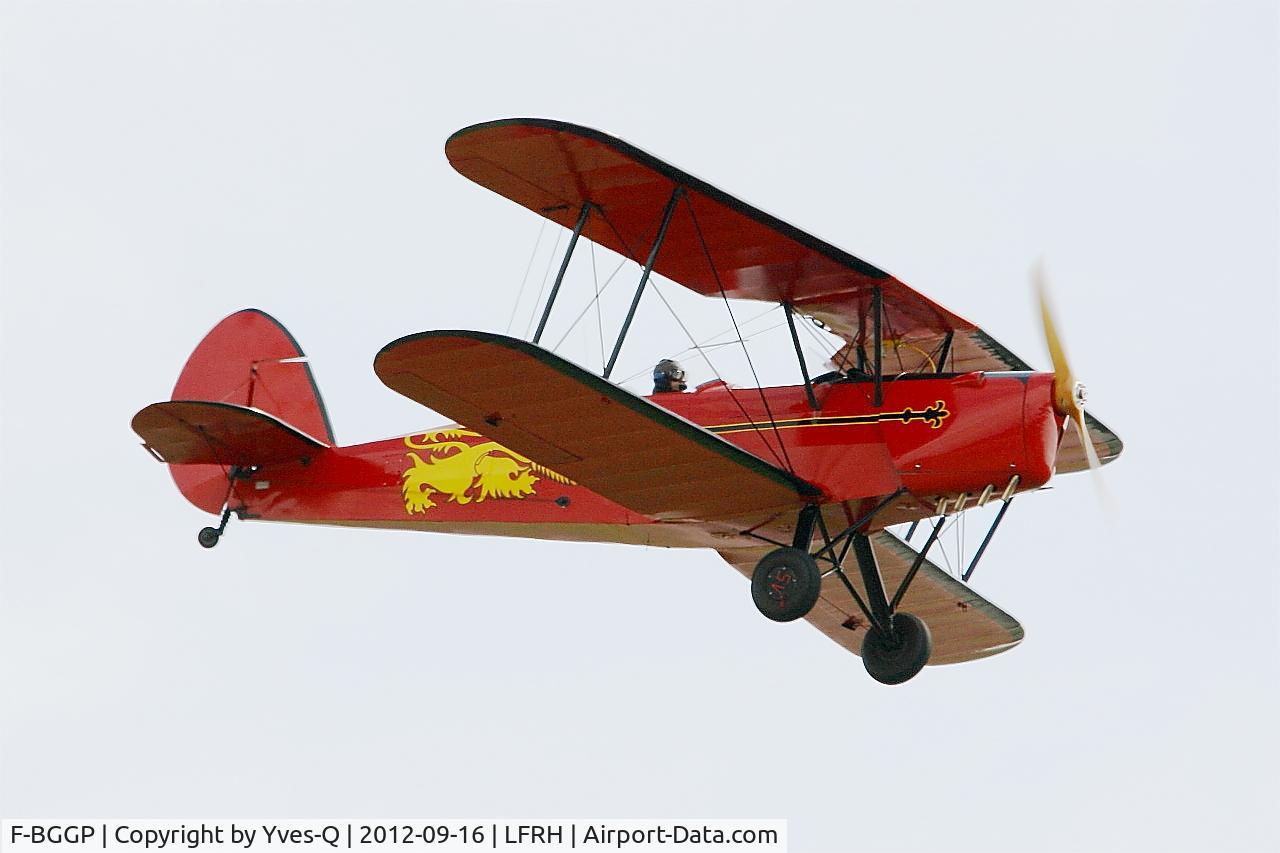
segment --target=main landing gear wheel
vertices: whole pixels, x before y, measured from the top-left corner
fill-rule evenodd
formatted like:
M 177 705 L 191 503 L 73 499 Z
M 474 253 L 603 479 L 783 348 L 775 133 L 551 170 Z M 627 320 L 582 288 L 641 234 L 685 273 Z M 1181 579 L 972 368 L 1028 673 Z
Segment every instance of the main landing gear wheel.
M 801 618 L 809 613 L 818 599 L 821 588 L 821 577 L 815 560 L 805 551 L 791 547 L 783 547 L 768 553 L 757 565 L 753 573 L 751 589 L 753 601 L 762 614 L 773 621 L 786 622 Z
M 899 612 L 892 616 L 892 635 L 886 635 L 874 626 L 869 628 L 862 643 L 861 654 L 866 671 L 878 682 L 889 685 L 900 684 L 910 679 L 920 672 L 929 659 L 932 648 L 931 636 L 927 625 L 913 614 Z

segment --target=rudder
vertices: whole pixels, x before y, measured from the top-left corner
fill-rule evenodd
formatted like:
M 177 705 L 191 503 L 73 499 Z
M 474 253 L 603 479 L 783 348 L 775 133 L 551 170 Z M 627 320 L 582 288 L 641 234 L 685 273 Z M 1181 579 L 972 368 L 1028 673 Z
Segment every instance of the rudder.
M 223 402 L 266 412 L 298 430 L 329 445 L 335 444 L 330 420 L 304 352 L 287 329 L 272 316 L 257 309 L 243 309 L 224 318 L 202 340 L 189 357 L 174 388 L 171 400 Z M 226 474 L 219 465 L 182 464 L 168 466 L 180 491 L 192 504 L 210 513 L 220 513 L 227 491 Z

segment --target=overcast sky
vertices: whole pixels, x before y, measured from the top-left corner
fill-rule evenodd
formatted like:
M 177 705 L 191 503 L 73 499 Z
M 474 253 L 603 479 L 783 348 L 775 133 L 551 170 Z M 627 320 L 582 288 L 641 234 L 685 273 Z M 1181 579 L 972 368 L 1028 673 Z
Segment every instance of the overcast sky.
M 1280 585 L 1277 580 L 1278 23 L 1275 3 L 930 4 L 136 3 L 5 2 L 1 26 L 3 484 L 0 595 L 0 816 L 780 817 L 790 819 L 792 849 L 1275 849 L 1280 788 Z M 902 688 L 878 686 L 853 657 L 805 624 L 770 624 L 753 609 L 745 581 L 713 553 L 239 523 L 211 553 L 195 544 L 207 517 L 185 503 L 127 426 L 135 410 L 167 397 L 190 348 L 226 313 L 252 305 L 278 316 L 307 350 L 342 444 L 374 440 L 442 422 L 377 382 L 371 358 L 393 338 L 432 328 L 506 329 L 540 220 L 455 174 L 442 155 L 447 134 L 473 122 L 519 115 L 559 118 L 609 131 L 884 268 L 988 331 L 1031 363 L 1048 366 L 1026 279 L 1031 263 L 1046 257 L 1069 350 L 1096 413 L 1126 441 L 1127 453 L 1104 473 L 1114 509 L 1106 519 L 1085 476 L 1017 501 L 973 582 L 1026 626 L 1026 642 L 993 660 L 927 670 Z M 647 299 L 616 374 L 623 377 L 686 345 L 658 299 Z M 658 283 L 698 336 L 727 327 L 723 307 Z M 589 253 L 580 254 L 565 289 L 558 337 L 592 292 Z M 794 365 L 777 331 L 757 341 L 766 382 L 794 382 Z M 591 317 L 571 332 L 561 351 L 590 367 L 599 352 Z M 555 233 L 548 227 L 530 278 L 539 283 Z M 513 330 L 522 334 L 533 304 L 526 291 Z M 686 358 L 692 381 L 710 379 L 705 366 Z M 617 260 L 597 252 L 601 279 Z M 606 328 L 622 307 L 605 301 Z

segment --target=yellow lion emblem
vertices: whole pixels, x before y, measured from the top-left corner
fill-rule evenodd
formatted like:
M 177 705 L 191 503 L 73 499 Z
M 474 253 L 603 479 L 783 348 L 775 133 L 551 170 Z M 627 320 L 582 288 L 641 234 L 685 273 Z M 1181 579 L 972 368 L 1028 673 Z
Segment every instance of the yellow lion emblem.
M 443 429 L 429 433 L 404 438 L 405 446 L 426 452 L 427 460 L 414 451 L 406 454 L 414 465 L 403 473 L 402 493 L 407 511 L 411 514 L 425 511 L 438 505 L 432 497 L 443 495 L 447 501 L 463 505 L 488 499 L 521 499 L 535 492 L 535 484 L 542 478 L 571 485 L 572 481 L 493 441 L 471 444 L 459 438 L 482 438 L 479 433 L 464 429 Z

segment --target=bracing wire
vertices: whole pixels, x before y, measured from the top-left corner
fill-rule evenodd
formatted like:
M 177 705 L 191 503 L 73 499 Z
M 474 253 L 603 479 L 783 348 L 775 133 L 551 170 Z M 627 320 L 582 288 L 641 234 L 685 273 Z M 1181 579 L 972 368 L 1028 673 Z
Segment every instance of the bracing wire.
M 736 338 L 721 343 L 719 339 L 736 331 L 733 326 L 729 326 L 713 335 L 709 336 L 702 342 L 675 355 L 679 356 L 699 347 L 708 347 L 717 348 L 721 346 L 737 344 Z M 781 305 L 772 305 L 767 309 L 740 324 L 744 330 L 757 321 L 781 309 Z M 768 327 L 750 332 L 750 336 L 754 337 L 785 326 L 785 320 Z
M 944 545 L 944 538 L 949 530 L 955 527 L 955 518 L 945 524 L 935 543 L 946 565 L 948 573 L 955 575 L 957 571 L 952 565 L 947 549 Z
M 752 424 L 753 428 L 780 466 L 790 467 L 790 461 L 786 457 L 786 452 L 779 435 L 779 445 L 782 452 L 781 457 L 769 441 L 767 437 L 747 411 L 731 388 L 726 385 L 726 390 L 745 419 Z M 718 380 L 724 382 L 723 378 L 703 349 L 697 346 L 696 341 L 679 316 L 674 310 L 655 281 L 651 279 L 650 285 L 675 320 L 677 324 L 694 345 L 693 347 L 706 363 Z M 737 342 L 742 342 L 741 334 L 739 333 Z M 775 435 L 777 430 L 775 423 Z
M 564 334 L 551 349 L 554 351 L 558 349 L 591 309 L 595 307 L 600 328 L 601 349 L 603 353 L 603 333 L 600 298 L 613 282 L 627 262 L 641 263 L 634 258 L 624 255 L 614 269 L 605 280 L 603 285 L 599 285 L 594 298 L 585 305 L 571 323 Z M 621 242 L 622 238 L 603 211 L 599 211 L 601 216 L 618 237 Z M 750 320 L 747 324 L 779 308 L 779 306 L 771 306 L 770 308 Z M 711 341 L 733 330 L 733 327 L 727 327 L 725 330 L 712 337 Z M 594 241 L 591 241 L 593 276 L 595 273 Z M 632 251 L 627 247 L 627 252 Z
M 822 352 L 829 350 L 831 345 L 829 341 L 825 340 L 812 322 L 808 322 L 799 324 L 806 329 L 813 340 L 819 347 Z M 834 353 L 823 356 L 825 359 L 830 360 L 834 358 Z
M 623 247 L 625 257 L 637 263 L 641 262 L 628 242 L 610 218 L 607 211 L 602 207 L 597 207 L 596 209 L 600 217 L 617 238 Z
M 831 352 L 831 345 L 829 341 L 823 339 L 816 328 L 809 322 L 798 324 L 805 328 L 812 339 L 812 343 L 817 346 L 817 354 L 820 359 L 822 364 L 834 364 L 835 352 Z
M 957 513 L 952 525 L 952 535 L 955 543 L 957 572 L 963 572 L 963 548 L 961 540 L 961 530 L 960 521 L 963 517 L 963 513 Z
M 603 285 L 598 285 L 598 280 L 595 294 L 588 304 L 582 309 L 552 348 L 553 351 L 558 351 L 568 337 L 591 309 L 594 305 L 596 309 L 598 322 L 600 329 L 600 339 L 602 358 L 603 363 L 604 348 L 600 302 L 600 298 L 612 283 L 629 258 L 623 257 L 617 266 L 605 281 Z M 745 420 L 751 423 L 765 445 L 781 467 L 792 468 L 775 423 L 774 430 L 780 448 L 782 452 L 781 456 L 745 408 L 732 389 L 728 389 L 730 397 L 741 413 Z M 723 382 L 722 376 L 693 336 L 657 286 L 656 281 L 651 279 L 651 286 L 678 324 L 693 346 L 682 352 L 697 351 L 714 375 Z M 736 341 L 727 342 L 725 345 L 736 343 L 745 347 L 745 342 L 735 318 L 730 309 L 730 316 L 733 321 L 732 331 L 736 333 L 737 337 Z M 540 304 L 550 270 L 549 264 L 539 294 L 538 300 Z M 748 324 L 779 308 L 772 305 L 768 310 L 752 318 Z M 594 244 L 592 249 L 593 277 L 596 273 L 594 250 Z M 628 381 L 641 375 L 642 371 L 623 381 Z M 729 328 L 715 337 L 728 333 Z M 766 411 L 769 411 L 768 403 L 765 399 Z M 773 422 L 772 412 L 769 412 L 770 421 Z M 553 248 L 552 261 L 556 253 Z M 530 331 L 532 327 L 532 316 L 530 322 Z M 756 376 L 753 364 L 752 373 Z M 748 353 L 748 361 L 750 364 L 750 357 Z M 756 384 L 760 384 L 757 377 Z M 763 391 L 760 392 L 763 400 Z
M 534 302 L 533 307 L 524 336 L 527 340 L 531 335 L 535 320 L 538 315 L 538 307 L 542 300 L 551 269 L 556 259 L 558 247 L 563 236 L 563 228 L 557 235 L 556 241 L 550 254 L 547 265 L 537 297 Z
M 693 207 L 688 194 L 684 194 L 683 198 L 692 220 L 695 231 L 735 330 L 752 374 L 756 388 L 782 452 L 788 470 L 794 473 L 794 468 L 790 460 L 781 434 L 761 384 L 752 359 L 743 339 L 724 287 L 703 235 Z M 750 419 L 754 426 L 754 419 Z
M 605 364 L 605 349 L 600 301 L 601 290 L 598 276 L 594 241 L 589 241 L 594 290 L 595 294 L 592 302 L 595 306 L 601 359 L 602 372 Z
M 624 257 L 611 273 L 602 286 L 598 286 L 594 297 L 579 313 L 552 349 L 557 351 L 594 305 L 597 311 L 602 359 L 604 355 L 604 344 L 600 311 L 600 297 L 614 280 L 628 259 Z M 697 342 L 659 289 L 655 280 L 651 280 L 651 285 L 687 337 L 692 341 L 692 345 L 676 355 L 677 357 L 689 352 L 734 345 L 739 343 L 737 339 L 716 344 L 710 342 L 735 330 L 730 325 L 703 343 Z M 775 311 L 780 310 L 780 306 L 772 305 L 767 309 L 744 322 L 744 328 Z M 715 377 L 723 382 L 723 377 L 715 366 L 704 353 L 699 352 Z M 748 422 L 753 420 L 731 390 L 730 397 Z M 617 384 L 625 384 L 648 372 L 647 367 L 621 380 Z M 766 437 L 761 438 L 781 465 L 781 459 Z M 762 334 L 785 325 L 779 323 L 754 334 Z M 594 244 L 592 245 L 593 276 L 595 272 Z
M 624 257 L 599 289 L 595 296 L 577 315 L 564 334 L 551 349 L 556 352 L 577 325 L 594 305 L 598 307 L 600 297 L 609 287 L 628 260 Z
M 735 331 L 731 326 L 713 335 L 707 336 L 703 340 L 669 356 L 676 359 L 700 349 L 712 350 L 739 344 L 737 339 L 722 341 L 717 340 Z M 744 330 L 757 321 L 781 309 L 781 305 L 771 305 L 768 309 L 743 322 L 742 326 Z M 752 332 L 745 338 L 748 342 L 756 337 L 786 326 L 785 321 Z M 645 368 L 619 381 L 618 384 L 625 384 L 647 372 L 649 368 Z
M 689 353 L 704 351 L 712 351 L 739 345 L 737 340 L 710 344 L 703 343 L 696 347 L 689 347 L 668 357 L 678 359 Z M 615 382 L 619 385 L 625 385 L 649 372 L 651 368 L 645 367 Z M 754 336 L 748 336 L 744 339 L 748 342 L 754 340 Z M 720 377 L 716 377 L 722 381 L 726 381 Z M 775 326 L 774 328 L 780 328 L 780 326 Z
M 516 299 L 514 300 L 505 333 L 510 334 L 518 308 L 527 284 L 528 278 L 542 240 L 548 220 L 543 217 L 533 249 L 528 260 Z

